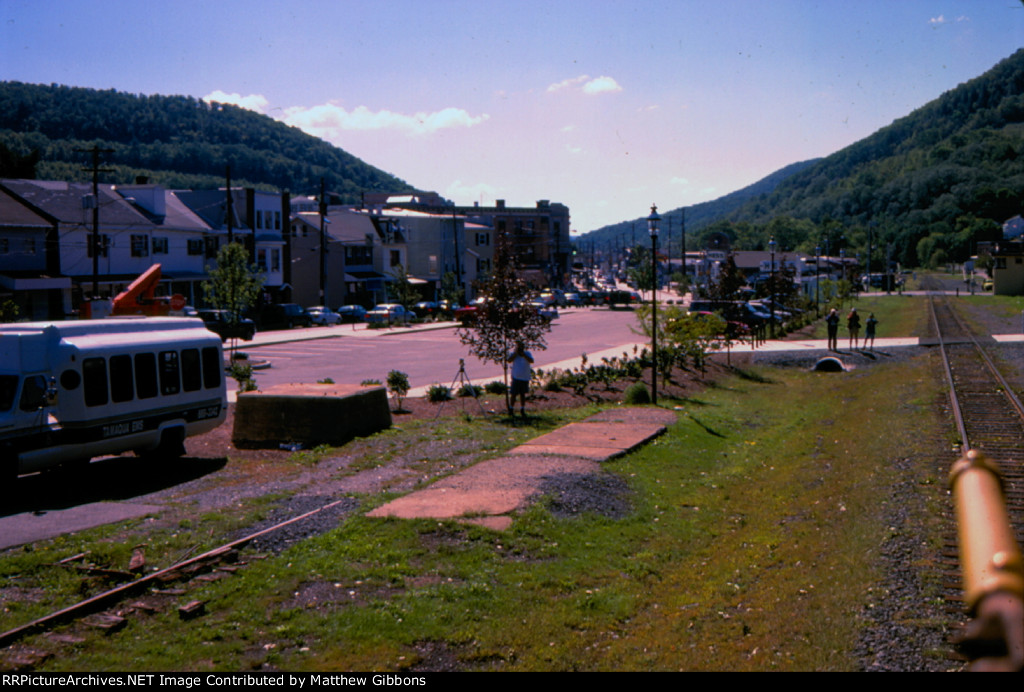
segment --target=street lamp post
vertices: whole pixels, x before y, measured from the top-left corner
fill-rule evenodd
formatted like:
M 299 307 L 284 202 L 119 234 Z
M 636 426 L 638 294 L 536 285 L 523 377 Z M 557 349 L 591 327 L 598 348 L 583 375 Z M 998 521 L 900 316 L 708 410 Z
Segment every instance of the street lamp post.
M 775 297 L 774 293 L 775 289 L 775 256 L 776 242 L 772 236 L 769 242 L 769 246 L 771 254 L 770 279 L 770 334 L 771 338 L 775 338 L 775 308 L 774 310 Z
M 815 258 L 816 276 L 815 288 L 816 298 L 816 317 L 820 317 L 820 293 L 819 289 L 820 285 L 820 273 L 819 269 L 820 251 L 821 250 L 820 245 L 815 247 L 815 252 L 816 260 Z
M 657 212 L 656 205 L 652 204 L 651 213 L 647 219 L 652 246 L 652 397 L 652 404 L 657 404 L 657 374 L 658 361 L 657 338 L 657 302 L 656 298 L 657 282 L 657 263 L 656 256 L 660 217 Z

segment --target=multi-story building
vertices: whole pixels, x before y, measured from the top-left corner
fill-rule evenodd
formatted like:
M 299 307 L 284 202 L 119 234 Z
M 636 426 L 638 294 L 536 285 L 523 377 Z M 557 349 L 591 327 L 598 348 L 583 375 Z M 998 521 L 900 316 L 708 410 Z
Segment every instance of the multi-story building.
M 476 204 L 468 207 L 452 205 L 435 193 L 418 193 L 402 196 L 366 195 L 367 204 L 384 203 L 388 206 L 424 211 L 441 215 L 449 214 L 465 217 L 465 221 L 493 228 L 492 247 L 502 235 L 510 242 L 523 277 L 538 287 L 561 287 L 570 281 L 570 259 L 572 254 L 569 209 L 565 205 L 544 200 L 537 201 L 535 207 L 509 207 L 504 200 L 497 200 L 495 206 L 487 207 Z

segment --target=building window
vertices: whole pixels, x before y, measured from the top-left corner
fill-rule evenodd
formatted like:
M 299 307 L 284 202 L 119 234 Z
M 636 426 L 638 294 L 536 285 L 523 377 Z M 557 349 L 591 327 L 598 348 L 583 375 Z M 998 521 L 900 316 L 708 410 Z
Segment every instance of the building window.
M 25 253 L 29 255 L 36 255 L 36 242 L 35 238 L 26 238 L 24 242 Z
M 256 229 L 263 229 L 263 212 L 258 210 L 256 212 Z
M 136 257 L 145 257 L 149 256 L 149 247 L 148 236 L 144 235 L 131 235 L 131 256 Z
M 271 254 L 270 256 L 271 260 L 270 271 L 275 272 L 281 272 L 281 253 L 280 249 L 271 249 Z
M 281 218 L 282 220 L 281 212 L 277 211 L 278 212 L 274 212 L 274 230 L 280 230 L 282 226 L 281 225 Z
M 188 239 L 187 244 L 187 254 L 191 256 L 202 255 L 204 252 L 204 241 L 201 239 Z
M 400 257 L 400 251 L 396 250 L 390 250 L 390 266 L 394 267 L 401 264 Z
M 9 254 L 9 242 L 8 238 L 0 238 L 0 254 Z
M 260 271 L 265 272 L 267 271 L 267 252 L 265 248 L 259 248 L 257 251 L 257 266 Z
M 212 236 L 204 237 L 204 250 L 206 258 L 211 259 L 215 259 L 217 256 L 219 245 L 217 238 Z
M 154 255 L 159 254 L 168 254 L 169 250 L 168 237 L 154 237 L 152 241 L 152 251 Z
M 110 242 L 110 237 L 106 234 L 100 234 L 97 239 L 99 248 L 98 257 L 108 257 Z M 91 233 L 87 235 L 86 243 L 87 249 L 87 255 L 90 259 L 94 256 L 93 237 Z
M 489 239 L 489 233 L 476 233 L 476 246 L 487 246 L 490 244 Z

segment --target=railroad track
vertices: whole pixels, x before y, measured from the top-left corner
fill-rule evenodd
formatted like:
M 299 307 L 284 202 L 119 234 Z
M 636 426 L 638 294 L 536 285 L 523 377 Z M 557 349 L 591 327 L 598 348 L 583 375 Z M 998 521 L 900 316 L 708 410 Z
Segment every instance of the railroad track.
M 260 538 L 300 523 L 322 512 L 330 510 L 348 501 L 343 499 L 328 503 L 207 551 L 200 555 L 181 560 L 170 566 L 121 584 L 67 607 L 0 634 L 0 670 L 30 670 L 55 652 L 31 648 L 21 651 L 12 650 L 23 638 L 50 631 L 62 625 L 90 617 L 95 618 L 89 626 L 113 631 L 125 623 L 123 615 L 151 609 L 151 604 L 141 601 L 124 605 L 127 601 L 146 593 L 171 596 L 170 602 L 186 601 L 187 587 L 193 580 L 216 571 L 233 572 L 246 561 L 239 561 L 239 550 Z M 188 619 L 202 612 L 204 603 L 193 601 L 177 608 L 182 619 Z M 76 635 L 49 640 L 50 648 L 58 647 L 63 643 L 77 643 Z M 176 584 L 185 588 L 167 588 Z
M 962 453 L 972 449 L 980 450 L 999 464 L 1003 476 L 1008 510 L 1019 543 L 1024 536 L 1024 406 L 988 352 L 982 339 L 974 335 L 947 298 L 931 297 L 932 318 L 940 343 L 950 388 L 951 401 Z
M 961 456 L 972 450 L 979 450 L 998 465 L 1002 477 L 1004 495 L 1011 528 L 1019 546 L 1024 540 L 1024 406 L 986 347 L 994 343 L 989 338 L 976 336 L 965 322 L 949 297 L 933 297 L 930 301 L 932 323 L 939 343 L 946 375 L 950 388 L 950 404 L 958 435 Z M 943 554 L 946 567 L 945 584 L 951 617 L 963 619 L 965 610 L 960 590 L 961 570 L 956 537 L 948 536 Z

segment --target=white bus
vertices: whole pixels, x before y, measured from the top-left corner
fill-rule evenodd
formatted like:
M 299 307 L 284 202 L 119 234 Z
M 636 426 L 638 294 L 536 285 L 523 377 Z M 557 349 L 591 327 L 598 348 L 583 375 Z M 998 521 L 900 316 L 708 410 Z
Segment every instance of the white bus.
M 227 401 L 221 340 L 198 319 L 145 317 L 53 322 L 0 324 L 0 483 L 10 482 L 14 477 L 68 462 L 86 462 L 93 457 L 130 451 L 167 458 L 183 455 L 185 437 L 212 430 L 225 420 Z

